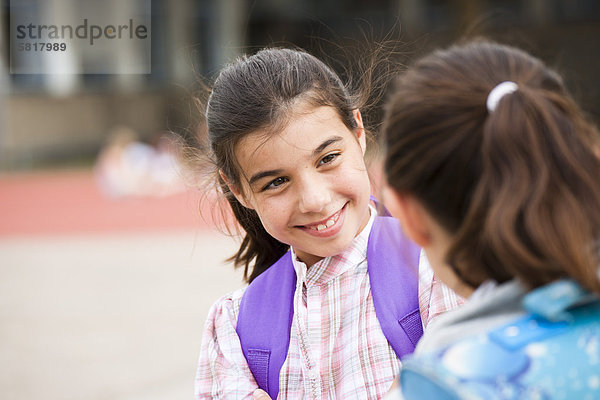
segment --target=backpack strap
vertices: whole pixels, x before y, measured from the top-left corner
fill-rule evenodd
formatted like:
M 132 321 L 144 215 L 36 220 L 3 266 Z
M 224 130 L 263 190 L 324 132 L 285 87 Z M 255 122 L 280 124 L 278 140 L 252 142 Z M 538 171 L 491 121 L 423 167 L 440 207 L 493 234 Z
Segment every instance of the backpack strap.
M 296 276 L 291 257 L 292 252 L 288 251 L 274 264 L 254 279 L 244 292 L 240 305 L 236 330 L 239 337 L 244 355 L 259 387 L 266 391 L 272 399 L 276 399 L 279 389 L 279 374 L 288 352 L 293 313 L 293 300 L 296 284 Z
M 376 217 L 370 235 L 367 251 L 368 268 L 375 311 L 383 332 L 396 354 L 400 359 L 413 352 L 416 345 L 423 333 L 423 327 L 420 315 L 418 297 L 418 269 L 420 253 L 420 248 L 403 234 L 399 221 L 390 217 Z
M 368 271 L 376 315 L 386 338 L 399 358 L 413 352 L 416 344 L 423 332 L 418 303 L 418 266 L 420 249 L 405 237 L 398 221 L 390 217 L 376 217 L 369 238 L 367 249 Z M 244 355 L 259 387 L 266 391 L 275 400 L 279 391 L 279 374 L 288 352 L 293 313 L 293 299 L 296 286 L 296 275 L 289 250 L 283 257 L 252 281 L 246 290 L 241 300 L 236 330 L 239 337 Z

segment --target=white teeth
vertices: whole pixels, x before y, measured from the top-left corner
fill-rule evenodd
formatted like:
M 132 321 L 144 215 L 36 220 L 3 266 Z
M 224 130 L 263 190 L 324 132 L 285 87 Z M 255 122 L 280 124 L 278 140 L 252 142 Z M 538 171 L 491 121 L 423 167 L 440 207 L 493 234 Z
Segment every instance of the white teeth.
M 327 228 L 332 227 L 338 220 L 340 216 L 340 212 L 338 212 L 324 223 L 325 224 L 319 224 L 315 226 L 310 226 L 310 229 L 320 231 Z

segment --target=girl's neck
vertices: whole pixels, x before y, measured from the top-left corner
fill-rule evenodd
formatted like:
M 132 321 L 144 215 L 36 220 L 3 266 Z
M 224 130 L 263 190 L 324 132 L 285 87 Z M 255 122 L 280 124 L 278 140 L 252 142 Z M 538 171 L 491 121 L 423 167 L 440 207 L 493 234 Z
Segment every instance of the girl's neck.
M 297 255 L 298 259 L 306 265 L 307 269 L 311 267 L 318 262 L 325 258 L 326 257 L 321 257 L 305 253 L 301 256 Z

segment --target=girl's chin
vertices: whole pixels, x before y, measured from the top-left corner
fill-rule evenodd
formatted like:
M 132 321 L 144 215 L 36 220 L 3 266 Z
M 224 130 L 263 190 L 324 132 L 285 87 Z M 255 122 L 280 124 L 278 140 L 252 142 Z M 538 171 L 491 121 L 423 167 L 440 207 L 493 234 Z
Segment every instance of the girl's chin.
M 318 244 L 315 246 L 310 246 L 315 249 L 310 255 L 315 258 L 324 258 L 338 255 L 342 253 L 348 249 L 352 243 L 354 239 L 353 237 L 344 238 L 340 237 L 334 241 L 330 242 L 326 244 Z M 304 254 L 309 254 L 305 252 Z

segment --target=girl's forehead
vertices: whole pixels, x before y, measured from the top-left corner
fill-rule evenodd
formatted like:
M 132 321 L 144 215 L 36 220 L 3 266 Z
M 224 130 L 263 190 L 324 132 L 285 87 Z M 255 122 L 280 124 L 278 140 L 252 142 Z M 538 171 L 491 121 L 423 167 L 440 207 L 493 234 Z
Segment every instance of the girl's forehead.
M 334 137 L 340 138 L 342 141 L 354 139 L 354 133 L 349 130 L 343 122 L 334 108 L 322 106 L 303 112 L 295 112 L 291 115 L 286 124 L 277 130 L 261 130 L 249 134 L 240 140 L 236 146 L 235 151 L 237 157 L 241 164 L 252 159 L 256 162 L 265 157 L 270 159 L 277 158 L 283 159 L 302 155 L 311 154 L 323 144 Z

